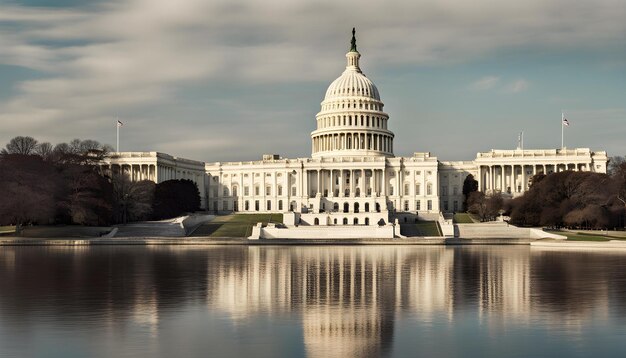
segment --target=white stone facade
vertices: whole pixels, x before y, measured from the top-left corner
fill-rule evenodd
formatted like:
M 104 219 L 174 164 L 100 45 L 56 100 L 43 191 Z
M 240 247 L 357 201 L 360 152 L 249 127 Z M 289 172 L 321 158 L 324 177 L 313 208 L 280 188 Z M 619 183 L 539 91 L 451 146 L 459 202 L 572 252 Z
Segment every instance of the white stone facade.
M 101 167 L 105 173 L 112 175 L 116 175 L 120 173 L 125 173 L 134 181 L 147 180 L 151 180 L 158 183 L 173 179 L 185 179 L 192 180 L 197 186 L 199 190 L 201 199 L 201 206 L 206 208 L 206 174 L 204 168 L 205 163 L 182 158 L 174 157 L 165 153 L 153 152 L 122 152 L 113 154 L 103 160 Z
M 384 106 L 377 87 L 362 73 L 359 62 L 361 55 L 356 49 L 356 41 L 353 37 L 353 46 L 346 55 L 347 65 L 341 76 L 331 83 L 321 104 L 321 111 L 316 115 L 317 127 L 311 134 L 312 158 L 285 159 L 277 155 L 264 155 L 260 161 L 203 163 L 179 158 L 160 153 L 120 153 L 108 159 L 105 164 L 111 168 L 119 167 L 133 175 L 136 179 L 146 178 L 159 182 L 169 179 L 187 178 L 196 182 L 201 192 L 203 207 L 213 212 L 298 212 L 303 225 L 375 225 L 382 216 L 388 222 L 398 217 L 404 220 L 418 218 L 438 219 L 440 212 L 452 212 L 462 210 L 464 180 L 471 173 L 479 183 L 479 190 L 489 193 L 499 192 L 512 196 L 520 195 L 527 190 L 529 180 L 534 174 L 568 170 L 582 170 L 606 173 L 607 152 L 594 152 L 589 149 L 511 150 L 495 150 L 477 154 L 475 161 L 455 162 L 441 162 L 429 153 L 416 153 L 411 157 L 395 157 L 393 151 L 394 134 L 388 128 L 389 117 L 383 110 Z

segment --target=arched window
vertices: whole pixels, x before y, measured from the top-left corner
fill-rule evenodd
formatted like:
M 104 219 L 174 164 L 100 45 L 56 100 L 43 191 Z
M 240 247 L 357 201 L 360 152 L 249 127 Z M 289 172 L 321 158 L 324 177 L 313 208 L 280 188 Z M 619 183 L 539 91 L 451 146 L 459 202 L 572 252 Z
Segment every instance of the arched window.
M 347 218 L 343 218 L 343 225 L 347 225 L 348 223 L 348 219 Z
M 338 203 L 334 203 L 333 206 L 333 210 L 334 212 L 338 212 L 339 210 L 339 205 Z
M 364 223 L 365 225 L 369 225 L 369 218 L 365 218 L 365 222 Z
M 345 202 L 347 203 L 344 203 L 343 208 L 343 212 L 345 213 L 349 212 L 349 203 Z
M 358 220 L 359 219 L 355 217 L 353 220 L 353 224 L 356 225 L 360 224 L 359 223 Z
M 224 187 L 223 192 L 223 196 L 229 196 L 229 189 L 226 187 Z
M 281 196 L 283 195 L 282 191 L 283 191 L 282 185 L 279 185 L 277 188 L 277 196 Z
M 233 186 L 232 191 L 233 196 L 237 196 L 238 194 L 238 188 L 237 186 Z
M 358 197 L 360 196 L 360 188 L 357 187 L 355 190 L 355 196 Z
M 354 203 L 354 212 L 357 213 L 359 212 L 359 203 Z
M 315 218 L 314 221 L 314 225 L 319 225 L 319 218 Z
M 380 204 L 378 203 L 376 203 L 375 206 L 376 212 L 381 212 Z
M 338 224 L 337 223 L 337 218 L 334 218 L 333 221 L 334 225 Z
M 369 212 L 369 203 L 365 203 L 364 206 L 364 210 L 365 212 Z
M 283 209 L 283 202 L 284 201 L 280 200 L 278 202 L 278 210 L 282 211 Z

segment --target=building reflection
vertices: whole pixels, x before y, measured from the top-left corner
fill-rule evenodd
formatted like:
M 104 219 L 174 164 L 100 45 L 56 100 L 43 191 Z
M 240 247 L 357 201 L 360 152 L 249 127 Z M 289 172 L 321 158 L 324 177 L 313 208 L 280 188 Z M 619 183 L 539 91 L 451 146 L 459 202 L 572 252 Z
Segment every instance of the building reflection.
M 217 277 L 208 283 L 208 303 L 230 314 L 234 320 L 246 318 L 254 314 L 267 314 L 294 311 L 301 313 L 304 344 L 310 357 L 344 356 L 381 356 L 390 349 L 393 338 L 395 316 L 399 314 L 411 314 L 422 319 L 430 319 L 439 314 L 453 320 L 455 302 L 465 302 L 471 297 L 455 297 L 455 264 L 455 250 L 444 247 L 425 247 L 417 250 L 400 247 L 364 247 L 357 250 L 350 247 L 302 247 L 286 249 L 250 247 L 247 251 L 246 262 L 227 260 L 220 262 L 216 269 Z M 481 305 L 488 310 L 506 309 L 509 304 L 514 312 L 528 305 L 529 294 L 526 290 L 520 296 L 517 291 L 528 279 L 528 263 L 520 265 L 526 270 L 508 266 L 504 256 L 491 259 L 482 269 L 499 271 L 494 274 L 477 273 L 482 280 L 466 284 L 472 292 L 482 288 Z M 503 293 L 510 290 L 513 297 L 502 300 Z
M 161 321 L 168 310 L 195 304 L 226 315 L 235 325 L 253 320 L 257 316 L 296 318 L 301 330 L 303 346 L 309 357 L 344 356 L 382 356 L 391 351 L 399 319 L 455 325 L 459 313 L 472 311 L 493 330 L 509 324 L 555 326 L 577 336 L 592 317 L 608 320 L 611 315 L 626 316 L 626 289 L 610 282 L 626 282 L 622 255 L 541 251 L 517 247 L 427 247 L 375 246 L 359 247 L 323 246 L 277 247 L 238 246 L 207 248 L 18 248 L 6 247 L 0 253 L 0 319 L 15 328 L 25 329 L 39 317 L 68 317 L 97 316 L 113 335 L 138 327 L 156 339 L 160 336 Z

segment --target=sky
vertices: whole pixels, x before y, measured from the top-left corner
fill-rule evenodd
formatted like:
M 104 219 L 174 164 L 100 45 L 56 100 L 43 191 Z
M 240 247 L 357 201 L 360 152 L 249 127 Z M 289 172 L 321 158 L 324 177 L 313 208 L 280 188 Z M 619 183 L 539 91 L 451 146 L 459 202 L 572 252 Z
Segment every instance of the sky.
M 516 148 L 519 132 L 524 131 L 524 148 L 558 148 L 561 143 L 561 111 L 572 125 L 565 128 L 565 146 L 606 150 L 609 156 L 626 154 L 626 0 L 542 0 L 334 1 L 265 0 L 261 1 L 212 0 L 0 0 L 0 147 L 19 134 L 56 144 L 77 138 L 93 139 L 116 146 L 116 119 L 122 120 L 120 147 L 121 151 L 158 151 L 185 158 L 211 162 L 259 160 L 264 153 L 275 153 L 288 158 L 311 156 L 310 135 L 327 86 L 344 71 L 352 27 L 356 27 L 361 69 L 377 86 L 389 117 L 389 129 L 395 133 L 394 154 L 408 157 L 414 152 L 430 152 L 441 160 L 472 160 L 479 151 Z

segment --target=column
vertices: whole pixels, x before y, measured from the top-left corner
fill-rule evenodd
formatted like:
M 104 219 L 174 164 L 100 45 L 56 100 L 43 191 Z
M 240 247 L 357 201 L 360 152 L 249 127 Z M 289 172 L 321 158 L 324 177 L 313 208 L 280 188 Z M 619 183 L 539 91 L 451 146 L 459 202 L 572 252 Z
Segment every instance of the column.
M 355 171 L 351 169 L 350 172 L 350 197 L 354 197 L 355 195 L 355 191 L 356 187 L 355 182 Z
M 387 185 L 386 170 L 386 166 L 383 170 L 382 175 L 382 180 L 383 180 L 381 188 L 382 194 L 384 196 L 388 195 L 387 194 Z
M 364 197 L 366 196 L 365 183 L 365 170 L 363 169 L 361 169 L 360 188 L 360 194 L 363 198 Z

